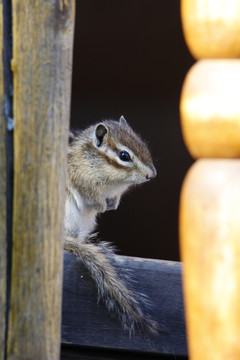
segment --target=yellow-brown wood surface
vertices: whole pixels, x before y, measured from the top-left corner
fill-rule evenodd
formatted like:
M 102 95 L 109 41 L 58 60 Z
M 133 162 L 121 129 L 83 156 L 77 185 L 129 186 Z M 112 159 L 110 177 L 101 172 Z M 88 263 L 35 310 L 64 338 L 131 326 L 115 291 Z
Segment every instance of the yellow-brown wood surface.
M 59 359 L 62 280 L 62 251 L 66 158 L 70 101 L 73 32 L 74 24 L 74 0 L 62 1 L 50 0 L 46 1 L 40 0 L 13 0 L 13 53 L 12 68 L 14 75 L 14 117 L 15 121 L 14 142 L 14 193 L 13 240 L 10 315 L 8 337 L 8 359 L 37 359 L 52 360 Z
M 203 58 L 232 58 L 240 56 L 240 44 L 239 40 L 240 32 L 240 2 L 237 0 L 181 0 L 181 13 L 183 30 L 186 42 L 193 56 L 198 59 Z
M 240 59 L 220 59 L 216 60 L 212 59 L 204 59 L 195 63 L 188 73 L 184 82 L 181 97 L 180 106 L 180 110 L 182 131 L 185 143 L 189 151 L 194 158 L 205 157 L 211 158 L 216 157 L 221 158 L 240 157 L 240 103 L 239 99 L 240 87 Z
M 183 276 L 187 323 L 190 358 L 196 360 L 240 360 L 240 343 L 239 339 L 240 327 L 240 209 L 240 160 L 206 159 L 197 161 L 189 171 L 184 182 L 181 195 L 180 210 L 180 237 L 181 253 L 184 264 Z
M 7 250 L 6 227 L 6 160 L 5 137 L 5 128 L 4 105 L 3 72 L 2 54 L 3 50 L 3 30 L 2 5 L 2 1 L 0 1 L 0 360 L 4 359 L 5 330 L 6 324 L 6 284 Z

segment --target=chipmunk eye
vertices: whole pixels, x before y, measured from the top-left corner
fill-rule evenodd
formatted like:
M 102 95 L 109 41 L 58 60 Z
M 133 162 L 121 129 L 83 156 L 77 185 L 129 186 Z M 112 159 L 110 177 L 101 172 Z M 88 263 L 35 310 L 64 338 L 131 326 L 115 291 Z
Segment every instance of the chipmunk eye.
M 127 162 L 131 160 L 131 158 L 130 154 L 126 151 L 121 151 L 119 154 L 119 156 L 120 160 L 125 161 Z

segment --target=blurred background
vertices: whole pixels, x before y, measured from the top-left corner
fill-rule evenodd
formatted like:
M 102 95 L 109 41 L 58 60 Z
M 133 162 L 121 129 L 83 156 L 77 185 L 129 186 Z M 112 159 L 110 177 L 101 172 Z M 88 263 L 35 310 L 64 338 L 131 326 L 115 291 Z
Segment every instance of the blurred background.
M 76 22 L 73 66 L 71 128 L 82 128 L 104 119 L 118 119 L 123 114 L 129 123 L 149 144 L 158 173 L 157 178 L 133 189 L 124 196 L 117 211 L 111 211 L 104 214 L 99 218 L 98 234 L 102 240 L 113 242 L 118 249 L 118 253 L 126 255 L 171 260 L 179 260 L 178 230 L 178 210 L 181 185 L 187 170 L 193 161 L 185 148 L 181 133 L 179 117 L 179 101 L 182 84 L 188 70 L 194 62 L 186 47 L 182 33 L 179 1 L 141 0 L 85 0 L 76 2 Z

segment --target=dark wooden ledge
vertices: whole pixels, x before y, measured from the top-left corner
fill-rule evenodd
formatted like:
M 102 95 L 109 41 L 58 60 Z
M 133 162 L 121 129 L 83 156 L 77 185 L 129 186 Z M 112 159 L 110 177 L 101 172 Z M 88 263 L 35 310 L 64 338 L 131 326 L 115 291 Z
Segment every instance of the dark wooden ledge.
M 151 305 L 150 311 L 154 320 L 160 323 L 165 330 L 156 337 L 154 336 L 148 339 L 138 332 L 130 338 L 122 329 L 119 320 L 110 315 L 102 302 L 98 302 L 96 287 L 88 272 L 82 264 L 76 260 L 75 256 L 70 254 L 65 254 L 64 259 L 63 315 L 62 322 L 62 343 L 103 348 L 127 350 L 165 354 L 172 354 L 186 356 L 187 352 L 184 315 L 183 304 L 181 274 L 182 264 L 176 262 L 136 258 L 115 255 L 114 265 L 119 268 L 119 273 L 124 273 L 128 268 L 131 272 L 131 278 L 135 281 L 131 284 L 137 292 L 146 294 L 149 298 Z

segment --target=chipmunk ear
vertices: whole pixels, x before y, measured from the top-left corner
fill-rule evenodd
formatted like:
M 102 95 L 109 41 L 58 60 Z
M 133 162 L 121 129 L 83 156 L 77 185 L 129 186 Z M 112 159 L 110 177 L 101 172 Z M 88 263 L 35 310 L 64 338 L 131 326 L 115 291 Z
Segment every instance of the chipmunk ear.
M 101 123 L 97 125 L 95 129 L 95 139 L 97 147 L 100 147 L 105 141 L 107 137 L 108 130 L 106 126 L 103 124 Z
M 119 120 L 120 126 L 124 127 L 125 125 L 125 127 L 128 126 L 129 126 L 126 120 L 123 115 L 122 115 Z
M 125 130 L 132 131 L 131 127 L 130 126 L 126 120 L 124 116 L 121 116 L 119 120 L 120 127 L 124 128 Z

